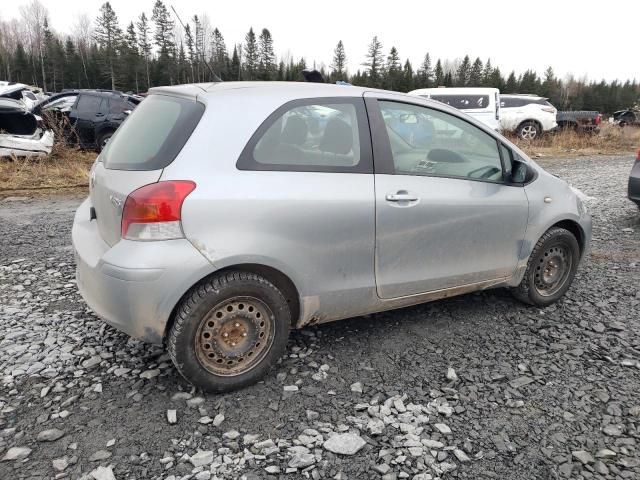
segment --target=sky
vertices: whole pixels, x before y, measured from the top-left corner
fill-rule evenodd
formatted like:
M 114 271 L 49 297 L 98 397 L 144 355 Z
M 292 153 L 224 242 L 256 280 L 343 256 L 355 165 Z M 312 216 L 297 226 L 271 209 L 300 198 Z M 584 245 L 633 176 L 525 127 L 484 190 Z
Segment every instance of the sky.
M 469 55 L 472 60 L 478 55 L 484 63 L 488 57 L 506 75 L 512 70 L 520 74 L 531 67 L 541 75 L 549 65 L 561 79 L 570 73 L 579 78 L 614 80 L 640 79 L 640 55 L 637 50 L 637 44 L 619 35 L 619 26 L 631 26 L 634 38 L 639 28 L 640 8 L 639 0 L 621 0 L 606 2 L 591 0 L 537 0 L 533 2 L 486 0 L 405 1 L 399 2 L 370 0 L 366 2 L 351 0 L 252 0 L 230 1 L 192 0 L 165 0 L 166 7 L 174 6 L 184 22 L 195 14 L 207 14 L 212 25 L 220 29 L 229 48 L 242 41 L 250 26 L 257 32 L 266 26 L 272 34 L 277 56 L 290 54 L 297 58 L 304 56 L 308 63 L 329 65 L 337 40 L 342 40 L 345 46 L 349 70 L 355 72 L 365 60 L 367 46 L 375 34 L 382 41 L 385 57 L 392 46 L 396 47 L 403 61 L 408 58 L 417 69 L 426 52 L 430 52 L 434 65 L 437 58 L 453 60 Z M 51 25 L 59 32 L 70 32 L 78 13 L 87 13 L 93 20 L 104 0 L 41 0 L 49 12 Z M 150 16 L 154 0 L 110 0 L 123 27 L 144 11 Z M 19 6 L 27 0 L 2 0 L 0 19 L 20 18 Z

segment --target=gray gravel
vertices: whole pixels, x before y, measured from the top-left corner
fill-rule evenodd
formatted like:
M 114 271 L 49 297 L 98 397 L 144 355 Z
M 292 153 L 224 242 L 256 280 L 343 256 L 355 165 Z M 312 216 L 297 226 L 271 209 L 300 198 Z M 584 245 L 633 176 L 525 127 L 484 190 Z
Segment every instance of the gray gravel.
M 624 197 L 632 157 L 585 157 L 559 160 L 544 159 L 539 162 L 592 197 L 588 204 L 594 216 L 593 252 L 580 269 L 573 287 L 561 302 L 543 310 L 523 306 L 500 289 L 293 332 L 286 358 L 262 383 L 232 394 L 204 396 L 180 379 L 163 350 L 131 339 L 102 323 L 86 308 L 76 291 L 70 228 L 78 197 L 0 201 L 0 478 L 173 479 L 297 478 L 468 479 L 640 478 L 640 221 L 640 211 Z

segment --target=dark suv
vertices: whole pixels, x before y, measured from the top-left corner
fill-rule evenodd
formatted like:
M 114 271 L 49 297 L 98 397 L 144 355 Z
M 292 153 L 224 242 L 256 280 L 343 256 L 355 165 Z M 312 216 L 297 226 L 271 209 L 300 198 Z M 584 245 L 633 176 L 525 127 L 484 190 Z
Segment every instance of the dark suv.
M 142 97 L 109 90 L 68 90 L 52 96 L 34 107 L 32 113 L 41 116 L 47 124 L 64 125 L 66 140 L 71 143 L 79 143 L 80 147 L 101 150 L 127 116 L 141 101 Z

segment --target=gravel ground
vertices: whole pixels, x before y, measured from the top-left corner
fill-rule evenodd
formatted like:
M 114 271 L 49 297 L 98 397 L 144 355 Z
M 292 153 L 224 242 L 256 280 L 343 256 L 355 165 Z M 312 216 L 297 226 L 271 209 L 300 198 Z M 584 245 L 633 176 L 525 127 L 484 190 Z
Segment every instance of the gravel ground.
M 469 479 L 640 478 L 640 212 L 625 197 L 631 156 L 546 160 L 541 163 L 592 197 L 588 203 L 595 219 L 592 255 L 583 263 L 572 288 L 560 303 L 542 310 L 521 305 L 501 289 L 306 329 L 292 334 L 287 355 L 265 381 L 236 393 L 202 396 L 179 377 L 163 350 L 131 339 L 100 322 L 85 306 L 76 291 L 70 233 L 73 211 L 81 199 L 64 198 L 0 201 L 0 458 L 0 478 L 188 479 L 231 478 L 359 478 L 408 479 L 465 478 Z

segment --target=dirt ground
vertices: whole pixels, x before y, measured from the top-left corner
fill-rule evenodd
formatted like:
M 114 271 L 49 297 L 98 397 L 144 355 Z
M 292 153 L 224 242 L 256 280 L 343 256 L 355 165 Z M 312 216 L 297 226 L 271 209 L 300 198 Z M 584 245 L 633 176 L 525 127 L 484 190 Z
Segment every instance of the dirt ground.
M 88 478 L 147 479 L 260 479 L 264 478 L 403 479 L 632 479 L 640 477 L 640 210 L 626 199 L 626 184 L 634 157 L 627 155 L 538 159 L 545 168 L 567 180 L 591 198 L 586 202 L 594 220 L 592 254 L 583 261 L 571 290 L 560 302 L 543 310 L 521 305 L 506 290 L 494 290 L 305 329 L 292 333 L 286 356 L 263 382 L 238 392 L 221 395 L 201 395 L 180 378 L 163 349 L 140 343 L 105 325 L 88 310 L 76 290 L 70 228 L 80 195 L 0 200 L 0 457 L 18 456 L 0 463 L 0 479 Z M 363 442 L 356 454 L 331 453 L 326 441 L 347 436 Z M 168 422 L 168 411 L 175 410 L 176 423 Z

